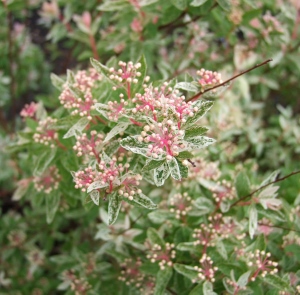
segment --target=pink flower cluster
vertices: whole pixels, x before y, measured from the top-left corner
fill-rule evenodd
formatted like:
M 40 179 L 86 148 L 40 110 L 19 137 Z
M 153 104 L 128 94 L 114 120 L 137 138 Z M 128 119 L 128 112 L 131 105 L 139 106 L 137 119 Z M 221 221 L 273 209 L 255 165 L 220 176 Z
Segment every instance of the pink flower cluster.
M 132 83 L 136 84 L 138 81 L 138 77 L 140 77 L 142 73 L 137 70 L 141 67 L 141 63 L 138 63 L 134 64 L 131 61 L 127 63 L 122 61 L 119 61 L 118 65 L 121 67 L 117 70 L 115 70 L 112 66 L 109 70 L 110 74 L 109 78 L 114 81 L 118 84 L 123 85 L 127 85 L 127 83 Z
M 91 110 L 95 109 L 94 108 L 94 104 L 98 101 L 93 97 L 92 91 L 96 84 L 96 82 L 101 80 L 101 75 L 98 74 L 95 69 L 90 69 L 87 71 L 78 71 L 75 76 L 75 82 L 72 84 L 65 83 L 64 89 L 59 97 L 61 104 L 67 109 L 72 110 L 71 114 L 75 115 L 79 114 L 81 117 L 85 116 L 89 118 L 87 119 L 92 119 L 91 114 Z M 75 92 L 79 90 L 79 93 Z
M 173 156 L 177 156 L 181 150 L 185 149 L 185 144 L 183 143 L 184 131 L 178 129 L 177 124 L 171 120 L 167 120 L 162 123 L 153 124 L 144 126 L 143 130 L 138 138 L 139 142 L 143 142 L 148 144 L 147 156 L 152 157 L 155 159 L 158 159 L 166 156 L 167 160 L 171 160 Z
M 90 132 L 90 138 L 88 138 L 86 133 L 84 133 L 76 138 L 77 140 L 73 148 L 76 152 L 78 157 L 85 156 L 93 156 L 97 159 L 99 159 L 99 150 L 98 150 L 101 144 L 103 143 L 104 135 L 97 133 L 98 132 L 94 130 Z
M 58 169 L 54 166 L 50 166 L 41 176 L 35 176 L 33 179 L 34 186 L 37 191 L 39 192 L 43 191 L 44 193 L 48 194 L 54 190 L 58 189 L 59 184 L 61 180 Z
M 57 120 L 50 117 L 45 118 L 47 119 L 42 120 L 39 122 L 39 126 L 36 128 L 36 132 L 33 136 L 34 141 L 45 145 L 50 145 L 51 149 L 55 147 L 55 142 L 56 142 L 58 138 L 58 134 L 53 128 L 51 125 L 56 123 Z
M 176 220 L 177 219 L 184 219 L 187 214 L 192 208 L 191 204 L 191 200 L 192 200 L 190 196 L 188 196 L 188 193 L 184 192 L 186 193 L 180 194 L 181 193 L 173 194 L 175 195 L 170 198 L 170 203 L 171 209 L 170 207 L 170 212 L 175 213 Z
M 250 253 L 250 255 L 248 255 L 250 261 L 248 262 L 248 266 L 254 268 L 255 270 L 250 279 L 251 281 L 255 281 L 259 274 L 263 277 L 264 277 L 269 273 L 274 275 L 278 272 L 277 265 L 278 267 L 278 263 L 270 260 L 271 254 L 264 251 L 256 250 L 255 253 Z
M 151 249 L 151 251 L 152 253 L 147 255 L 147 257 L 152 263 L 159 262 L 159 266 L 161 270 L 165 269 L 166 265 L 167 266 L 171 267 L 173 264 L 172 260 L 174 260 L 176 256 L 175 246 L 174 244 L 166 243 L 165 247 L 165 251 L 160 245 L 156 244 L 155 243 Z
M 73 179 L 75 183 L 75 188 L 77 189 L 81 189 L 82 192 L 85 192 L 90 185 L 97 179 L 97 172 L 91 167 L 87 167 L 83 170 L 81 170 L 76 172 L 72 172 Z
M 38 108 L 38 104 L 34 102 L 29 103 L 31 104 L 26 104 L 22 110 L 21 109 L 20 115 L 24 118 L 28 117 L 31 118 L 35 118 L 36 113 Z
M 179 95 L 179 91 L 170 87 L 168 82 L 166 82 L 160 87 L 154 87 L 150 86 L 144 88 L 144 94 L 137 94 L 131 101 L 137 105 L 131 110 L 135 114 L 151 115 L 154 121 L 159 121 L 159 118 L 168 118 L 170 114 L 169 110 L 172 109 L 173 114 L 176 118 L 178 129 L 185 122 L 187 117 L 191 117 L 195 114 L 193 113 L 198 110 L 196 107 L 193 107 L 191 102 L 185 102 L 185 97 Z
M 152 294 L 153 289 L 155 285 L 155 282 L 153 277 L 146 276 L 145 274 L 141 272 L 140 267 L 142 266 L 142 262 L 140 258 L 138 257 L 135 261 L 130 258 L 125 259 L 123 263 L 120 264 L 121 268 L 122 268 L 121 273 L 121 274 L 118 278 L 119 280 L 124 282 L 127 286 L 133 286 L 138 289 L 141 293 L 142 294 Z M 150 293 L 147 292 L 149 291 Z
M 202 280 L 206 280 L 212 282 L 216 281 L 215 280 L 215 274 L 218 269 L 217 267 L 213 267 L 213 262 L 211 258 L 205 254 L 203 254 L 203 255 L 199 261 L 201 265 L 201 267 L 195 266 L 194 268 L 198 273 L 198 279 Z M 193 282 L 195 283 L 197 281 L 196 278 Z
M 207 89 L 222 83 L 221 74 L 217 72 L 213 72 L 208 70 L 202 69 L 196 72 L 198 76 L 199 74 L 200 78 L 198 81 L 199 84 L 201 88 L 201 91 L 203 91 Z

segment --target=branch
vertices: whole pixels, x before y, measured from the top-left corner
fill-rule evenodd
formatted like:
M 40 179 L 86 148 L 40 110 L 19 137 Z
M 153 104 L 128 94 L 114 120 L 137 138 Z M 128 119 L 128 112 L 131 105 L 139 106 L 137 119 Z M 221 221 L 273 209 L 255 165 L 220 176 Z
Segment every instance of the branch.
M 230 208 L 234 207 L 235 205 L 244 200 L 254 195 L 254 194 L 268 186 L 273 184 L 284 180 L 292 176 L 300 173 L 300 170 L 296 171 L 295 171 L 281 178 L 279 178 L 271 182 L 260 187 L 249 194 L 245 196 L 242 197 L 238 200 L 232 204 L 231 204 Z
M 243 75 L 247 73 L 272 61 L 272 59 L 269 59 L 261 63 L 254 66 L 253 67 L 238 74 L 225 81 L 222 83 L 207 89 L 203 91 L 199 92 L 192 97 L 187 100 L 187 102 L 196 100 L 197 99 L 203 94 L 207 92 L 215 89 L 225 85 L 231 81 L 237 78 L 238 77 Z

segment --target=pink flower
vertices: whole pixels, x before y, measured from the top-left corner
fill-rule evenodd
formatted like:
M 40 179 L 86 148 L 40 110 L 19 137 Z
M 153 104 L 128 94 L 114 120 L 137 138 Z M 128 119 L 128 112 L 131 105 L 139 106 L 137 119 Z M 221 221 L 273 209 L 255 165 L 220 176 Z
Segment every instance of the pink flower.
M 136 18 L 135 17 L 131 24 L 131 29 L 135 32 L 139 33 L 142 32 L 143 28 L 143 27 L 140 20 Z
M 35 115 L 38 108 L 38 104 L 34 102 L 29 103 L 31 104 L 26 104 L 22 110 L 21 109 L 20 115 L 25 118 L 27 117 L 31 118 L 35 118 Z

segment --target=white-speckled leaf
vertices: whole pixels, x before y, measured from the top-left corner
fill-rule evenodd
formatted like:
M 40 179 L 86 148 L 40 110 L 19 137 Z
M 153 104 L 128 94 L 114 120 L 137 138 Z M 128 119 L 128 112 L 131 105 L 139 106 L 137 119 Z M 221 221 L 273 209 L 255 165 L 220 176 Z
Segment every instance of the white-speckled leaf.
M 121 202 L 117 193 L 114 193 L 108 196 L 109 200 L 108 211 L 109 220 L 108 221 L 109 225 L 113 224 L 116 220 L 118 216 L 120 210 L 121 204 Z
M 167 178 L 169 177 L 170 173 L 169 167 L 168 167 L 167 163 L 165 163 L 159 167 L 155 169 L 154 170 L 154 181 L 157 186 L 162 186 Z
M 75 136 L 82 133 L 82 132 L 89 123 L 90 122 L 88 118 L 86 117 L 84 117 L 80 119 L 76 124 L 72 126 L 64 136 L 63 139 L 68 138 L 74 136 Z
M 107 142 L 115 136 L 125 131 L 129 125 L 129 123 L 125 122 L 127 123 L 121 122 L 123 123 L 119 123 L 113 128 L 112 128 L 105 138 L 104 141 L 105 144 Z
M 201 149 L 210 145 L 214 143 L 217 140 L 204 136 L 197 136 L 199 137 L 188 138 L 185 142 L 187 148 L 186 149 L 190 151 L 192 151 L 196 149 Z
M 96 181 L 91 184 L 89 186 L 87 190 L 87 193 L 89 193 L 94 190 L 108 186 L 108 184 L 106 183 L 103 184 L 101 181 Z
M 175 157 L 174 156 L 171 160 L 167 161 L 168 166 L 172 177 L 177 180 L 181 180 L 182 176 L 181 175 L 179 166 Z
M 145 208 L 152 210 L 157 208 L 157 205 L 149 198 L 142 193 L 135 195 L 132 201 Z
M 90 196 L 92 200 L 94 203 L 95 204 L 98 206 L 99 206 L 99 203 L 100 195 L 98 190 L 93 190 L 90 194 Z

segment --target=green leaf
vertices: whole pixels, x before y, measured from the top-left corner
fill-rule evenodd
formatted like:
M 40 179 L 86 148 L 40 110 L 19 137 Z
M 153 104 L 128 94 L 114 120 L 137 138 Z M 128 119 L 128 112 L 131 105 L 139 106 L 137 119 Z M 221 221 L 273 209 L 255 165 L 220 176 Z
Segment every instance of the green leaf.
M 196 295 L 203 294 L 203 286 L 202 284 L 198 284 L 195 288 L 194 287 L 188 295 Z
M 184 139 L 186 139 L 195 137 L 200 136 L 207 132 L 208 130 L 209 129 L 205 127 L 195 126 L 190 128 L 186 130 L 185 129 L 185 134 Z
M 161 209 L 162 210 L 156 210 L 152 212 L 151 212 L 147 215 L 148 217 L 153 223 L 160 224 L 173 217 L 173 215 L 170 211 Z
M 257 228 L 258 224 L 258 215 L 256 207 L 253 204 L 250 208 L 249 213 L 249 234 L 251 239 L 252 239 Z
M 176 157 L 178 160 L 191 159 L 195 156 L 191 153 L 192 152 L 187 151 L 183 151 L 179 153 L 180 154 Z
M 184 243 L 180 243 L 176 246 L 176 250 L 177 249 L 181 251 L 189 251 L 193 252 L 197 251 L 194 242 L 182 242 Z
M 58 89 L 60 91 L 64 90 L 63 89 L 63 85 L 65 84 L 65 81 L 55 74 L 53 73 L 51 73 L 50 78 L 52 83 L 54 87 Z
M 206 0 L 194 0 L 190 3 L 190 7 L 191 6 L 197 7 L 202 5 L 206 2 L 208 1 Z
M 226 260 L 228 259 L 228 257 L 226 249 L 223 242 L 221 241 L 223 240 L 218 240 L 216 243 L 216 249 L 221 256 Z
M 195 270 L 194 267 L 177 263 L 174 264 L 174 269 L 179 273 L 188 278 L 192 281 L 194 281 L 198 279 L 198 271 Z
M 51 193 L 45 196 L 46 198 L 46 219 L 48 224 L 50 224 L 53 220 L 59 206 L 60 200 L 60 194 L 55 190 L 54 189 Z
M 108 213 L 108 223 L 109 225 L 113 224 L 116 220 L 118 216 L 121 205 L 121 202 L 117 193 L 112 193 L 114 194 L 109 195 Z
M 142 193 L 136 195 L 134 195 L 133 200 L 130 201 L 131 204 L 137 204 L 145 208 L 152 210 L 157 209 L 157 205 L 149 198 Z M 127 198 L 123 199 L 126 201 L 127 201 Z
M 211 101 L 198 100 L 192 104 L 193 108 L 198 108 L 197 112 L 196 110 L 193 117 L 189 117 L 185 123 L 184 122 L 183 127 L 184 129 L 188 129 L 189 127 L 193 127 L 198 120 L 203 117 L 208 110 L 213 106 L 213 102 Z
M 147 237 L 150 241 L 152 245 L 156 244 L 162 247 L 163 250 L 165 247 L 165 243 L 159 234 L 155 229 L 150 227 L 150 228 L 147 229 Z
M 197 208 L 189 212 L 193 216 L 200 216 L 213 212 L 214 208 L 214 206 L 211 200 L 207 198 L 203 197 L 200 197 L 193 201 L 193 205 Z
M 159 167 L 155 169 L 154 170 L 154 181 L 157 187 L 158 186 L 162 186 L 167 178 L 169 177 L 170 173 L 169 168 L 166 162 L 164 164 Z
M 171 2 L 177 9 L 181 10 L 185 10 L 187 6 L 187 0 L 171 0 Z
M 163 295 L 165 294 L 165 290 L 172 276 L 173 271 L 172 268 L 167 266 L 163 270 L 159 270 L 159 271 L 157 274 L 155 287 L 154 291 L 154 295 Z
M 238 197 L 241 198 L 246 196 L 250 194 L 250 184 L 249 180 L 247 176 L 244 172 L 240 172 L 237 177 L 235 182 L 235 186 L 237 193 Z
M 231 8 L 231 4 L 230 0 L 217 0 L 217 2 L 221 7 L 222 9 L 228 12 L 230 12 Z
M 33 172 L 33 175 L 37 176 L 41 176 L 46 169 L 54 158 L 56 154 L 57 150 L 56 148 L 52 148 L 50 149 L 46 149 L 44 153 L 40 156 L 39 156 Z
M 268 274 L 263 278 L 263 282 L 268 284 L 272 286 L 281 291 L 285 290 L 291 292 L 292 292 L 292 288 L 290 286 L 289 282 L 285 281 L 281 278 L 279 276 Z
M 175 85 L 175 89 L 179 89 L 191 92 L 198 92 L 198 87 L 191 83 L 187 82 L 180 82 Z
M 78 116 L 67 116 L 60 119 L 59 119 L 54 123 L 50 125 L 50 128 L 52 128 L 56 130 L 64 130 L 69 129 L 79 121 L 80 117 Z
M 158 161 L 154 160 L 147 160 L 146 164 L 145 165 L 142 169 L 143 172 L 144 170 L 144 172 L 152 170 L 159 167 L 165 163 L 165 160 Z
M 104 11 L 112 11 L 123 10 L 131 6 L 130 5 L 128 1 L 129 0 L 116 0 L 112 1 L 110 0 L 106 0 L 105 2 L 97 7 L 97 10 Z
M 241 288 L 245 287 L 248 283 L 249 277 L 251 273 L 251 271 L 248 271 L 246 272 L 240 276 L 237 282 L 238 286 Z
M 203 295 L 218 295 L 217 293 L 213 292 L 213 286 L 211 282 L 207 281 L 205 281 L 203 285 Z

